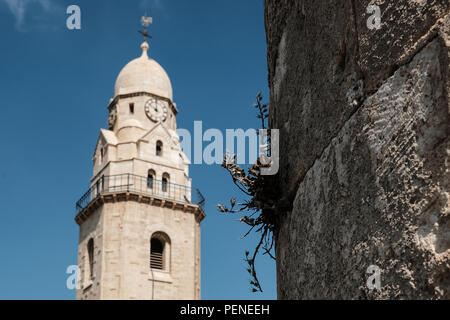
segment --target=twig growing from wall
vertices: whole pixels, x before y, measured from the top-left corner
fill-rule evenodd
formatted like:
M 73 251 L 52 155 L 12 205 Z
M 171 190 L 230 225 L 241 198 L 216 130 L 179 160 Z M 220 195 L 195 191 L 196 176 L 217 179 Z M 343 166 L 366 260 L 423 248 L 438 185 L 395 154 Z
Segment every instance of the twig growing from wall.
M 241 203 L 236 203 L 236 199 L 231 198 L 229 207 L 219 204 L 217 206 L 220 212 L 233 214 L 248 213 L 238 220 L 249 226 L 249 231 L 242 237 L 244 238 L 253 231 L 260 234 L 259 242 L 252 253 L 246 250 L 245 259 L 248 265 L 247 271 L 251 275 L 252 279 L 250 283 L 253 292 L 263 291 L 258 278 L 255 265 L 257 255 L 262 250 L 264 255 L 268 254 L 271 258 L 276 259 L 272 253 L 274 246 L 273 232 L 275 220 L 275 193 L 269 181 L 270 177 L 261 174 L 261 169 L 265 167 L 270 167 L 271 163 L 263 165 L 259 157 L 254 165 L 247 171 L 236 164 L 236 155 L 231 155 L 227 153 L 224 157 L 222 165 L 230 174 L 234 183 L 238 188 L 248 199 Z M 261 104 L 262 96 L 258 92 L 254 106 L 258 113 L 257 117 L 261 120 L 261 125 L 262 129 L 267 129 L 268 107 L 266 104 Z M 270 153 L 270 146 L 266 154 L 259 155 L 262 157 Z M 267 138 L 270 140 L 270 130 Z

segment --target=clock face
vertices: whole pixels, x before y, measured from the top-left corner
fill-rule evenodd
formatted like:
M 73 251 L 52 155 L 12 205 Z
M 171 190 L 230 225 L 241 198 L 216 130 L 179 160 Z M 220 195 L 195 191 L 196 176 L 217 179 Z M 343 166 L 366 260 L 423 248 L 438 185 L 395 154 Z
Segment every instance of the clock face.
M 145 107 L 145 111 L 147 115 L 152 121 L 157 122 L 162 122 L 166 120 L 168 111 L 164 101 L 162 101 L 156 98 L 152 97 L 146 102 Z

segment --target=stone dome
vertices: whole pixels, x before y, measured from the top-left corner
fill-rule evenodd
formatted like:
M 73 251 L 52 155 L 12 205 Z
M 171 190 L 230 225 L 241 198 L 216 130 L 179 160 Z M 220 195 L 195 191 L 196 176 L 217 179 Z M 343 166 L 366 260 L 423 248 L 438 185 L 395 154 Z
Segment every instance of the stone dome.
M 118 76 L 115 84 L 114 95 L 115 96 L 139 92 L 145 92 L 173 100 L 172 86 L 169 78 L 164 69 L 154 60 L 148 57 L 147 52 L 149 47 L 146 41 L 141 45 L 142 51 L 142 56 L 131 61 L 122 69 Z

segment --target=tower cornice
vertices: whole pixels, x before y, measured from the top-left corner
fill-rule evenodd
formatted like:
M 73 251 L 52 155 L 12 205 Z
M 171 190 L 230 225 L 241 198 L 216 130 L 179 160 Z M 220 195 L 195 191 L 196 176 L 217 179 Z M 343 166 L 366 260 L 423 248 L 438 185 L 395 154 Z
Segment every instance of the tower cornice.
M 111 203 L 127 201 L 133 201 L 159 207 L 165 207 L 174 210 L 179 210 L 186 213 L 190 213 L 194 214 L 197 222 L 201 222 L 206 216 L 204 210 L 200 205 L 192 203 L 188 203 L 165 198 L 152 195 L 152 196 L 140 192 L 130 191 L 125 192 L 119 191 L 117 192 L 113 192 L 103 193 L 90 202 L 87 206 L 76 215 L 75 220 L 78 225 L 80 225 L 89 218 L 89 216 L 105 203 Z
M 165 101 L 168 103 L 171 109 L 175 116 L 178 114 L 178 110 L 176 104 L 169 99 L 165 97 L 148 92 L 142 91 L 143 92 L 138 92 L 126 94 L 121 94 L 114 97 L 110 102 L 107 107 L 107 108 L 110 112 L 112 109 L 117 103 L 120 99 L 123 99 L 132 97 L 145 96 L 154 97 L 160 100 Z

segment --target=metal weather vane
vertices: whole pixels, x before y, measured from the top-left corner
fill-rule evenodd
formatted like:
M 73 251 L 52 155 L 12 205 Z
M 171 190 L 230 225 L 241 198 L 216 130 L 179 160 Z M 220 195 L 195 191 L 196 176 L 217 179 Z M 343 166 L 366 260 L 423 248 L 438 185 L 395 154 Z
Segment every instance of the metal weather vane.
M 144 28 L 144 30 L 139 30 L 138 32 L 144 37 L 144 41 L 148 40 L 147 39 L 147 38 L 151 39 L 152 38 L 151 35 L 148 34 L 147 31 L 148 26 L 152 23 L 152 17 L 147 17 L 145 14 L 141 19 L 142 24 Z

